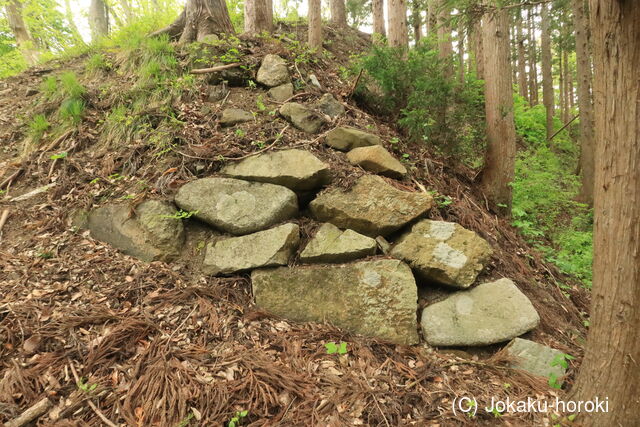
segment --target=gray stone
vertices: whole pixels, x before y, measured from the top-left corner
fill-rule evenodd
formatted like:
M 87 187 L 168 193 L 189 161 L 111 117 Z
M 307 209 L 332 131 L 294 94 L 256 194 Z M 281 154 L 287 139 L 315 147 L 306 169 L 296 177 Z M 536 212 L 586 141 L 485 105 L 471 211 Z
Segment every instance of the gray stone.
M 391 256 L 401 259 L 408 263 L 419 278 L 459 288 L 466 288 L 472 285 L 478 275 L 486 265 L 492 254 L 492 250 L 489 244 L 474 232 L 466 229 L 456 223 L 440 221 L 422 220 L 412 226 L 410 231 L 401 236 L 391 252 Z
M 178 257 L 184 240 L 184 228 L 181 220 L 172 217 L 176 212 L 175 208 L 171 203 L 155 200 L 149 200 L 140 204 L 132 211 L 130 206 L 123 204 L 116 204 L 103 206 L 89 213 L 87 225 L 93 238 L 107 243 L 127 254 L 148 262 L 158 260 L 169 261 Z
M 261 267 L 267 267 L 285 265 L 299 244 L 299 227 L 295 224 L 289 223 L 274 228 L 243 236 L 224 239 L 208 245 L 203 265 L 203 272 L 213 275 L 234 273 Z
M 257 74 L 256 80 L 263 85 L 270 87 L 275 87 L 290 82 L 289 72 L 287 66 L 286 61 L 279 56 L 272 54 L 268 54 L 264 58 Z
M 293 96 L 294 92 L 294 88 L 292 83 L 285 83 L 285 84 L 269 89 L 268 94 L 274 100 L 279 102 L 283 102 L 287 100 Z
M 382 259 L 348 264 L 339 264 L 311 265 L 292 268 L 284 267 L 275 269 L 255 270 L 251 274 L 253 289 L 257 306 L 280 316 L 296 321 L 330 322 L 336 326 L 353 332 L 386 340 L 400 344 L 414 344 L 418 342 L 415 314 L 417 309 L 417 288 L 409 267 L 399 260 Z
M 382 145 L 382 141 L 378 136 L 361 131 L 353 128 L 345 127 L 336 127 L 327 134 L 325 140 L 326 144 L 333 148 L 344 151 L 348 151 L 358 147 L 377 145 Z
M 236 124 L 252 121 L 254 118 L 252 114 L 246 111 L 240 109 L 234 108 L 227 108 L 222 112 L 222 116 L 219 121 L 222 126 L 232 126 Z
M 407 172 L 406 168 L 392 155 L 383 147 L 379 145 L 372 145 L 374 146 L 358 147 L 353 149 L 347 153 L 347 158 L 351 164 L 357 165 L 368 171 L 390 177 L 395 178 L 402 178 Z
M 208 91 L 207 100 L 209 102 L 217 102 L 222 100 L 228 95 L 229 91 L 228 87 L 223 83 L 211 86 Z
M 345 114 L 345 109 L 343 105 L 330 93 L 326 93 L 315 103 L 315 108 L 332 118 L 332 119 L 341 116 Z
M 371 237 L 386 236 L 424 214 L 431 208 L 433 199 L 431 195 L 425 193 L 409 192 L 399 190 L 386 183 L 383 178 L 373 175 L 366 175 L 361 177 L 351 189 L 346 192 L 336 188 L 324 192 L 311 202 L 309 206 L 313 218 L 322 222 L 329 222 L 341 228 L 348 228 Z
M 334 263 L 345 262 L 369 256 L 374 255 L 376 250 L 376 244 L 375 240 L 351 230 L 342 231 L 332 224 L 324 223 L 318 230 L 316 234 L 309 242 L 300 255 L 300 261 L 310 263 Z
M 175 197 L 175 203 L 185 211 L 196 212 L 194 216 L 220 230 L 238 235 L 246 234 L 265 229 L 272 225 L 294 217 L 298 213 L 297 199 L 295 193 L 286 187 L 266 183 L 250 182 L 229 178 L 205 178 L 190 182 L 180 188 Z
M 291 149 L 280 151 L 273 151 L 247 158 L 238 163 L 227 166 L 221 170 L 222 175 L 254 181 L 265 182 L 284 186 L 297 191 L 306 191 L 315 189 L 328 184 L 331 180 L 331 176 L 329 166 L 321 161 L 308 151 L 296 149 Z
M 517 359 L 511 366 L 512 368 L 523 370 L 536 375 L 549 378 L 552 374 L 555 378 L 559 378 L 565 375 L 566 369 L 559 363 L 564 360 L 564 353 L 560 351 L 544 345 L 528 340 L 519 338 L 515 338 L 506 348 L 507 354 Z M 557 380 L 558 385 L 562 383 L 562 380 Z
M 293 124 L 295 127 L 308 133 L 317 133 L 325 123 L 325 120 L 316 112 L 301 104 L 290 102 L 291 103 L 286 103 L 280 107 L 279 111 L 280 115 Z
M 537 312 L 530 301 L 517 287 L 510 279 L 501 279 L 493 282 L 484 283 L 470 290 L 456 292 L 444 300 L 425 307 L 422 313 L 421 324 L 424 337 L 429 344 L 435 346 L 483 346 L 508 341 L 537 327 L 540 320 Z
M 309 77 L 309 82 L 314 86 L 319 89 L 322 89 L 322 87 L 318 79 L 315 74 L 310 74 Z

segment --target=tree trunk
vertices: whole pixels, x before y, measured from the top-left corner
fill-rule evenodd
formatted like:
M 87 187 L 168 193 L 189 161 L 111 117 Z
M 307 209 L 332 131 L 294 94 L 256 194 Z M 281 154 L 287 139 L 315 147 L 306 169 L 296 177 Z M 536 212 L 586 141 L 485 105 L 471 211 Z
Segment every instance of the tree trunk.
M 482 22 L 479 17 L 473 24 L 473 30 L 474 45 L 473 47 L 475 59 L 476 75 L 478 79 L 484 79 L 485 74 L 484 71 L 484 62 L 483 35 Z
M 450 8 L 445 4 L 446 0 L 441 0 L 438 6 L 437 21 L 437 31 L 438 41 L 439 57 L 446 62 L 445 73 L 445 77 L 449 78 L 449 79 L 453 77 L 453 49 L 451 35 L 451 28 L 449 24 L 450 14 Z
M 96 41 L 108 35 L 109 30 L 108 13 L 107 6 L 103 0 L 91 0 L 89 10 L 89 25 L 90 25 L 92 41 Z
M 308 21 L 308 42 L 309 48 L 321 50 L 322 48 L 322 33 L 321 10 L 321 0 L 309 0 Z
M 550 28 L 550 21 L 548 5 L 543 3 L 541 6 L 541 50 L 543 97 L 543 102 L 546 112 L 546 127 L 547 139 L 551 137 L 554 131 L 553 127 L 554 109 L 554 97 L 552 68 Z
M 511 75 L 509 32 L 509 15 L 508 10 L 498 10 L 494 13 L 486 14 L 483 18 L 482 29 L 485 82 L 485 109 L 487 125 L 487 146 L 481 184 L 485 194 L 496 210 L 507 215 L 511 212 L 512 195 L 510 183 L 514 180 L 516 148 Z M 497 6 L 497 0 L 492 4 Z
M 578 420 L 582 426 L 638 426 L 640 402 L 640 221 L 640 102 L 640 80 L 637 75 L 640 62 L 640 9 L 635 1 L 590 0 L 590 12 L 595 70 L 594 85 L 596 164 L 594 200 L 594 259 L 591 324 L 584 358 L 578 374 L 571 399 L 592 401 L 597 397 L 608 402 L 608 411 L 586 414 Z
M 435 7 L 434 3 L 438 0 L 426 0 L 426 24 L 427 30 L 426 34 L 429 38 L 436 33 L 437 20 L 435 11 Z
M 569 69 L 569 58 L 567 50 L 563 51 L 564 75 L 564 87 L 561 89 L 564 91 L 565 103 L 565 109 L 563 112 L 563 121 L 566 122 L 570 119 L 570 109 L 571 103 L 569 89 L 570 72 Z
M 374 37 L 374 42 L 376 38 L 375 34 L 382 36 L 386 35 L 385 27 L 384 14 L 384 4 L 383 0 L 372 0 L 373 29 Z
M 271 32 L 273 29 L 273 14 L 271 9 L 272 3 L 270 0 L 245 0 L 244 7 L 244 32 L 250 35 L 256 35 L 265 32 Z
M 525 52 L 524 39 L 522 31 L 522 24 L 521 19 L 516 19 L 516 27 L 518 66 L 518 86 L 520 95 L 527 100 L 529 100 L 525 58 Z M 519 12 L 518 17 L 522 14 Z
M 411 3 L 411 24 L 413 29 L 414 39 L 416 46 L 422 37 L 422 19 L 421 12 L 422 4 L 420 0 L 413 0 Z
M 31 34 L 26 25 L 22 15 L 22 3 L 18 0 L 11 0 L 6 3 L 5 8 L 8 24 L 11 29 L 16 40 L 16 42 L 27 64 L 34 65 L 37 63 L 39 55 L 36 49 L 35 42 L 31 35 Z
M 531 7 L 528 12 L 528 34 L 529 56 L 529 74 L 530 96 L 530 105 L 533 106 L 538 104 L 537 64 L 536 44 L 533 14 L 533 10 Z
M 337 27 L 342 28 L 347 27 L 347 20 L 346 11 L 345 0 L 330 0 L 330 8 L 331 18 L 330 23 Z
M 561 48 L 558 53 L 559 67 L 558 65 L 559 86 L 558 84 L 559 90 L 560 118 L 563 123 L 566 123 L 565 118 L 566 105 L 567 101 L 565 98 L 564 85 L 564 68 L 563 51 Z
M 208 35 L 225 33 L 230 34 L 234 33 L 225 0 L 187 0 L 185 8 L 179 16 L 173 23 L 166 27 L 150 34 L 150 36 L 156 36 L 162 34 L 167 34 L 172 38 L 179 38 L 179 44 L 186 44 L 195 41 L 201 41 Z
M 388 0 L 388 42 L 390 47 L 401 47 L 405 48 L 408 47 L 407 18 L 406 13 L 407 9 L 405 0 Z
M 460 84 L 465 84 L 465 74 L 464 51 L 464 39 L 465 33 L 464 28 L 464 24 L 461 19 L 458 24 L 458 52 L 459 74 L 459 80 Z
M 576 56 L 578 103 L 580 118 L 580 169 L 582 173 L 581 180 L 581 189 L 577 200 L 592 205 L 593 203 L 594 169 L 594 134 L 593 125 L 594 117 L 591 93 L 591 83 L 592 79 L 589 43 L 588 22 L 585 12 L 584 0 L 572 0 L 576 46 Z

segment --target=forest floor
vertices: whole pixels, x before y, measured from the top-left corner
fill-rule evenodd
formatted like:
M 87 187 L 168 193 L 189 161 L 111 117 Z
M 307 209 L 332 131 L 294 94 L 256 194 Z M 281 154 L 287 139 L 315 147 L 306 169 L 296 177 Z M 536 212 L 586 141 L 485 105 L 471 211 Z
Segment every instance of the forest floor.
M 300 324 L 273 317 L 254 306 L 247 275 L 222 278 L 206 277 L 198 271 L 198 242 L 188 242 L 194 263 L 145 263 L 125 255 L 73 227 L 73 213 L 113 199 L 130 200 L 132 207 L 146 197 L 170 198 L 182 182 L 217 171 L 224 162 L 265 149 L 291 147 L 308 149 L 339 171 L 339 184 L 348 187 L 360 173 L 321 143 L 265 114 L 243 127 L 244 135 L 220 129 L 215 120 L 223 105 L 207 103 L 204 81 L 197 94 L 173 104 L 182 125 L 179 139 L 188 142 L 162 157 L 143 140 L 109 147 L 99 143 L 103 120 L 111 105 L 89 102 L 82 122 L 55 146 L 53 137 L 28 156 L 20 156 L 28 122 L 33 115 L 36 96 L 25 96 L 28 89 L 38 88 L 44 77 L 66 70 L 76 70 L 92 99 L 106 80 L 116 88 L 129 82 L 115 71 L 96 77 L 83 74 L 83 57 L 48 64 L 0 82 L 0 183 L 9 184 L 0 200 L 0 212 L 10 212 L 0 236 L 0 422 L 7 422 L 46 398 L 49 406 L 38 425 L 75 426 L 111 424 L 120 425 L 221 425 L 238 415 L 244 425 L 538 425 L 564 423 L 545 414 L 509 413 L 497 417 L 480 409 L 474 417 L 454 412 L 452 404 L 461 396 L 475 397 L 480 405 L 490 404 L 491 398 L 550 399 L 564 392 L 549 387 L 546 381 L 509 368 L 501 346 L 481 349 L 433 349 L 423 343 L 415 346 L 395 345 L 347 333 L 328 324 L 310 323 Z M 525 337 L 573 355 L 564 387 L 569 388 L 582 355 L 589 295 L 580 285 L 543 260 L 506 221 L 490 213 L 474 179 L 477 172 L 430 153 L 426 147 L 402 142 L 394 146 L 398 156 L 411 152 L 412 175 L 401 184 L 414 190 L 422 186 L 451 198 L 453 203 L 433 209 L 429 217 L 457 222 L 488 240 L 494 249 L 492 261 L 479 280 L 508 277 L 531 299 L 541 318 L 540 326 Z M 348 96 L 353 82 L 341 77 L 340 66 L 346 66 L 350 55 L 367 49 L 368 39 L 355 31 L 327 32 L 332 57 L 298 65 L 300 77 L 314 72 L 324 89 L 344 101 L 349 110 L 340 123 L 373 130 L 385 139 L 402 138 L 392 124 L 363 110 Z M 256 98 L 262 89 L 232 87 L 225 105 L 256 111 Z M 291 52 L 280 44 L 254 40 L 241 61 L 258 61 L 267 51 L 291 58 Z M 348 342 L 347 355 L 326 354 L 325 342 Z M 297 100 L 315 100 L 323 92 L 306 85 Z M 12 199 L 46 185 L 48 190 L 22 200 Z M 304 39 L 305 29 L 288 29 Z M 66 158 L 50 159 L 61 151 L 69 152 Z M 260 136 L 267 146 L 250 144 Z M 268 109 L 277 107 L 264 97 Z M 561 290 L 557 282 L 571 285 Z

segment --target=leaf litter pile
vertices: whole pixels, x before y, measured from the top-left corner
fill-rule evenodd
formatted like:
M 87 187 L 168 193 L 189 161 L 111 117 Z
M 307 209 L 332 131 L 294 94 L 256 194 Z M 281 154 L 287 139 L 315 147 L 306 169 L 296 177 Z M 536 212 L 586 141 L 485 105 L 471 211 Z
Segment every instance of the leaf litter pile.
M 164 157 L 142 140 L 123 146 L 97 148 L 99 125 L 109 105 L 90 104 L 83 122 L 54 146 L 48 141 L 38 150 L 17 162 L 25 126 L 14 119 L 18 113 L 28 114 L 31 102 L 21 94 L 52 70 L 33 70 L 4 83 L 0 114 L 6 144 L 0 154 L 0 181 L 3 185 L 0 212 L 9 211 L 0 239 L 0 421 L 12 426 L 29 424 L 64 426 L 106 425 L 151 426 L 228 425 L 442 425 L 486 424 L 527 425 L 542 422 L 548 414 L 492 414 L 480 409 L 474 417 L 454 413 L 452 406 L 458 397 L 475 397 L 479 405 L 489 405 L 491 398 L 552 399 L 563 392 L 549 387 L 545 380 L 508 368 L 510 360 L 499 348 L 436 350 L 425 345 L 401 346 L 349 334 L 326 323 L 292 323 L 259 310 L 253 303 L 249 278 L 244 275 L 225 278 L 204 277 L 197 269 L 202 250 L 197 238 L 187 241 L 188 263 L 143 263 L 97 241 L 73 225 L 76 211 L 120 199 L 134 207 L 145 198 L 170 197 L 180 185 L 195 177 L 212 174 L 226 162 L 263 151 L 295 147 L 311 150 L 334 168 L 336 184 L 347 188 L 363 172 L 323 145 L 321 135 L 311 138 L 267 114 L 239 127 L 243 132 L 223 131 L 216 122 L 224 104 L 255 111 L 255 89 L 233 88 L 226 99 L 205 109 L 204 93 L 177 105 L 178 117 L 184 124 L 175 137 L 183 144 Z M 454 202 L 432 210 L 430 218 L 454 221 L 479 233 L 492 244 L 495 254 L 481 281 L 508 276 L 529 296 L 541 317 L 541 325 L 527 337 L 574 355 L 565 384 L 569 386 L 580 357 L 588 295 L 576 283 L 561 290 L 555 282 L 574 283 L 540 258 L 505 221 L 488 213 L 473 181 L 475 173 L 435 156 L 424 147 L 401 143 L 390 148 L 400 157 L 402 152 L 412 152 L 413 176 L 398 185 L 409 191 L 436 190 Z M 386 140 L 396 136 L 394 129 L 359 109 L 347 96 L 350 82 L 340 81 L 335 62 L 316 63 L 315 72 L 324 87 L 343 101 L 348 113 L 336 123 L 374 130 Z M 322 92 L 308 87 L 298 101 L 314 101 Z M 314 225 L 302 220 L 303 237 L 308 239 Z M 186 219 L 193 229 L 199 228 L 195 220 Z M 349 51 L 337 42 L 331 48 Z M 260 45 L 252 54 L 265 55 Z

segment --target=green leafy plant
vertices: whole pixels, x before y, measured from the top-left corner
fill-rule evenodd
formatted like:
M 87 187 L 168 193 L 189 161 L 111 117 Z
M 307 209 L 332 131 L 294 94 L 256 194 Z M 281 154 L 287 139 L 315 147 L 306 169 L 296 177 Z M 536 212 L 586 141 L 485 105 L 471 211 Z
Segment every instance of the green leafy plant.
M 68 153 L 64 151 L 57 154 L 51 155 L 50 158 L 51 160 L 62 159 L 66 158 L 68 155 Z
M 47 130 L 50 128 L 50 124 L 45 115 L 41 114 L 36 114 L 28 124 L 29 128 L 29 132 L 34 141 L 39 141 Z
M 181 209 L 172 214 L 173 215 L 162 215 L 159 217 L 163 218 L 174 219 L 178 219 L 178 220 L 191 218 L 192 216 L 197 214 L 199 212 L 198 210 L 192 211 L 185 211 Z
M 325 344 L 326 351 L 327 349 L 327 354 L 336 354 L 343 355 L 347 353 L 348 351 L 346 342 L 340 342 L 338 345 L 334 342 L 329 342 Z
M 98 384 L 97 383 L 91 384 L 87 382 L 85 383 L 81 377 L 76 384 L 79 389 L 86 393 L 90 393 L 94 391 L 98 386 Z
M 234 416 L 228 421 L 227 426 L 228 427 L 235 427 L 239 426 L 242 421 L 242 419 L 246 417 L 248 415 L 248 411 L 246 410 L 242 410 L 244 411 L 240 411 L 236 412 Z

